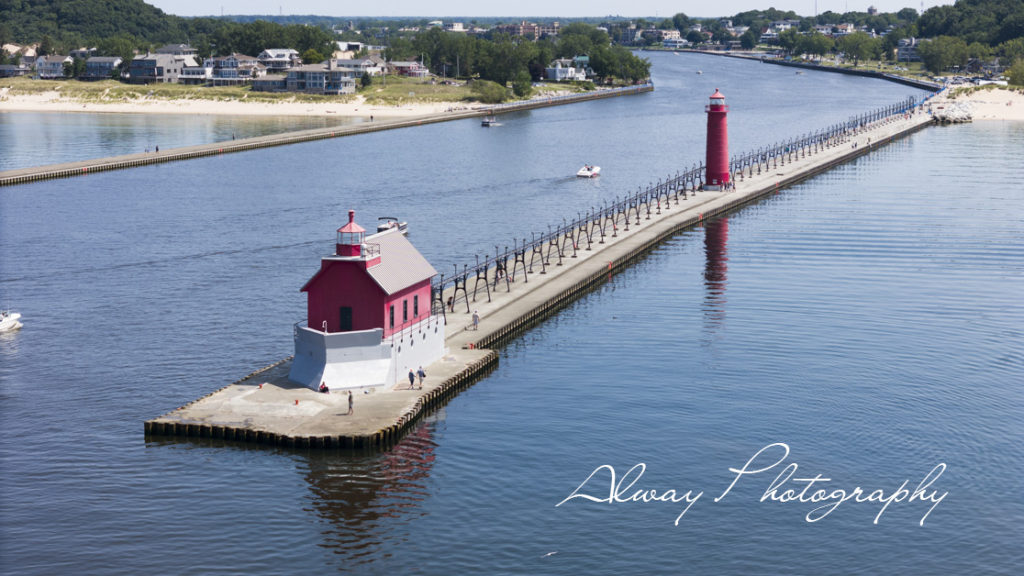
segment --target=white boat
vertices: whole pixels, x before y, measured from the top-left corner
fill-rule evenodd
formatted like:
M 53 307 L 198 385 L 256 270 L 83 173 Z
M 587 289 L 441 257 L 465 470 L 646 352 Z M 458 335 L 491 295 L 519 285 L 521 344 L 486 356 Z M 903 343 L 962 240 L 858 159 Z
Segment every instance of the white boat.
M 495 116 L 491 115 L 485 117 L 481 122 L 482 127 L 488 127 L 501 126 L 496 120 Z
M 395 217 L 379 217 L 378 220 L 380 221 L 377 227 L 377 231 L 378 233 L 387 231 L 393 229 L 398 229 L 403 235 L 407 235 L 408 231 L 408 223 L 403 221 L 401 222 Z
M 584 165 L 576 174 L 577 177 L 586 178 L 593 178 L 599 176 L 601 170 L 600 166 L 588 165 Z
M 697 69 L 696 74 L 701 75 L 703 74 L 703 71 L 702 70 L 698 70 Z
M 0 333 L 12 331 L 16 330 L 22 327 L 22 325 L 19 321 L 21 316 L 19 313 L 7 311 L 0 311 Z

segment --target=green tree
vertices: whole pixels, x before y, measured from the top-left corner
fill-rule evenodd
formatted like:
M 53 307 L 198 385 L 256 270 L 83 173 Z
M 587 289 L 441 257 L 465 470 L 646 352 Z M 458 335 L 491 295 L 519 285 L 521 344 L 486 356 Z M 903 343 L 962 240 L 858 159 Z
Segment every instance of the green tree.
M 372 78 L 368 72 L 364 72 L 361 78 L 360 82 L 362 87 L 366 88 L 372 85 Z
M 860 60 L 870 58 L 878 52 L 877 45 L 869 35 L 863 32 L 858 31 L 843 37 L 838 41 L 839 48 L 845 53 L 846 57 L 854 59 L 854 66 L 858 66 Z
M 527 70 L 524 69 L 519 71 L 516 75 L 512 85 L 514 94 L 520 98 L 528 98 L 532 92 L 532 78 Z
M 1006 41 L 1000 44 L 996 48 L 996 52 L 1000 59 L 1001 64 L 1008 66 L 1012 66 L 1015 62 L 1024 58 L 1024 37 Z
M 304 64 L 313 64 L 321 62 L 325 60 L 324 56 L 319 52 L 313 48 L 309 48 L 302 53 L 301 57 Z
M 492 104 L 499 103 L 505 100 L 508 96 L 506 88 L 494 82 L 486 80 L 474 80 L 471 85 L 471 91 L 479 102 Z
M 940 36 L 929 41 L 923 42 L 919 45 L 917 51 L 927 69 L 935 74 L 940 74 L 954 66 L 962 66 L 966 64 L 968 59 L 967 44 L 963 39 L 946 36 Z
M 43 35 L 40 41 L 39 49 L 38 47 L 37 51 L 37 55 L 42 56 L 54 55 L 54 43 L 52 39 L 49 35 Z
M 1008 71 L 1008 83 L 1012 85 L 1024 87 L 1024 59 L 1019 59 Z
M 779 45 L 787 52 L 792 52 L 796 48 L 800 38 L 799 32 L 795 28 L 790 28 L 785 30 L 779 34 Z
M 744 50 L 751 50 L 755 48 L 757 44 L 758 37 L 753 31 L 753 29 L 749 29 L 743 33 L 740 38 L 741 45 Z
M 673 24 L 676 29 L 682 32 L 688 29 L 691 24 L 690 18 L 684 13 L 676 13 L 672 18 Z

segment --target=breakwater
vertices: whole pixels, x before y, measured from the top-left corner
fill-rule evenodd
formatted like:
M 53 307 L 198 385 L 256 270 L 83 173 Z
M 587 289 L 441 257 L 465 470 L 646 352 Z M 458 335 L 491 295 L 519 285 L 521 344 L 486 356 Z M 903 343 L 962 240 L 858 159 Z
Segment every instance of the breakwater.
M 627 95 L 634 95 L 652 91 L 654 84 L 647 83 L 639 85 L 492 105 L 481 105 L 473 109 L 448 112 L 405 119 L 366 122 L 351 126 L 320 128 L 170 149 L 159 152 L 132 154 L 0 172 L 0 186 L 15 185 L 49 179 L 88 175 L 92 173 L 241 152 L 262 148 L 404 128 L 481 116 L 548 107 Z
M 493 349 L 576 299 L 675 234 L 859 156 L 928 125 L 932 120 L 910 99 L 858 116 L 842 123 L 756 151 L 734 156 L 730 168 L 735 185 L 725 191 L 704 191 L 701 167 L 685 170 L 554 229 L 517 242 L 515 246 L 438 279 L 434 286 L 433 312 L 445 315 L 447 356 L 426 368 L 430 377 L 421 390 L 398 385 L 389 390 L 357 391 L 354 415 L 343 414 L 344 394 L 324 395 L 287 382 L 287 361 L 144 424 L 147 437 L 219 438 L 277 446 L 388 449 L 421 415 L 442 404 L 497 365 Z M 471 330 L 473 311 L 483 317 L 478 330 Z

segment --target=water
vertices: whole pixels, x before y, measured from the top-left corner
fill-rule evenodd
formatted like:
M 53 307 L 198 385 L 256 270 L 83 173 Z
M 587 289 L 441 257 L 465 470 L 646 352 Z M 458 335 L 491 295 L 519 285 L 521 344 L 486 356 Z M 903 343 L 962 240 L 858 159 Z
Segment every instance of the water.
M 328 117 L 263 117 L 188 115 L 149 115 L 145 114 L 0 112 L 0 142 L 18 144 L 4 147 L 4 154 L 0 156 L 0 171 L 143 152 L 159 146 L 166 150 L 173 148 L 284 132 L 289 131 L 351 124 L 363 120 Z
M 299 288 L 313 272 L 350 206 L 364 224 L 390 213 L 411 221 L 412 239 L 442 272 L 508 238 L 521 237 L 700 159 L 704 102 L 716 86 L 729 98 L 731 141 L 738 151 L 821 126 L 909 94 L 904 87 L 839 75 L 782 73 L 774 67 L 711 57 L 654 55 L 656 93 L 513 115 L 492 131 L 465 121 L 0 189 L 0 301 L 24 313 L 25 329 L 0 341 L 0 494 L 0 566 L 4 573 L 162 572 L 291 574 L 300 571 L 467 573 L 1013 573 L 1021 561 L 1022 434 L 1024 205 L 1016 156 L 1024 143 L 1024 125 L 980 124 L 926 130 L 698 230 L 681 234 L 602 287 L 503 349 L 499 368 L 427 421 L 390 453 L 356 456 L 208 444 L 143 442 L 141 423 L 290 353 L 290 326 L 305 310 Z M 821 522 L 807 523 L 811 504 L 757 502 L 775 473 L 747 478 L 719 503 L 713 502 L 748 458 L 772 442 L 787 442 L 801 475 L 832 477 L 831 488 L 895 491 L 905 479 L 912 489 L 940 461 L 949 466 L 933 487 L 949 493 L 922 525 L 923 503 L 895 503 L 873 524 L 878 505 L 845 503 Z M 640 461 L 649 467 L 638 487 L 706 492 L 676 526 L 678 504 L 598 504 L 577 500 L 555 507 L 600 464 L 622 473 Z M 568 178 L 585 161 L 604 166 L 599 183 Z M 774 105 L 763 94 L 798 94 L 805 106 Z

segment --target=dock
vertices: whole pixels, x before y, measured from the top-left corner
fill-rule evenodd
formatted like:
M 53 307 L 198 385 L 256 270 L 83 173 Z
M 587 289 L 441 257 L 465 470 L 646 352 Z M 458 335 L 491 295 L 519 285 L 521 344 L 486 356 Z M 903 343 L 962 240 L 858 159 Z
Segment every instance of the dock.
M 147 438 L 165 437 L 206 438 L 293 448 L 326 448 L 360 450 L 386 449 L 395 444 L 422 416 L 439 407 L 497 366 L 497 347 L 561 309 L 676 234 L 863 155 L 933 123 L 933 118 L 918 107 L 896 105 L 818 133 L 733 158 L 733 187 L 720 191 L 702 190 L 694 171 L 675 176 L 599 212 L 589 214 L 528 245 L 518 246 L 438 284 L 434 310 L 444 307 L 447 355 L 425 369 L 427 376 L 422 389 L 411 389 L 402 381 L 389 390 L 355 390 L 353 415 L 348 415 L 348 394 L 322 394 L 286 381 L 291 359 L 285 359 L 195 401 L 144 423 Z M 479 329 L 473 330 L 472 311 L 480 312 Z
M 71 177 L 161 163 L 179 161 L 270 147 L 397 129 L 495 114 L 499 114 L 649 92 L 655 89 L 651 83 L 638 85 L 492 105 L 481 104 L 474 108 L 409 118 L 371 121 L 352 125 L 310 129 L 221 142 L 166 149 L 159 152 L 147 152 L 4 171 L 0 172 L 0 187 L 51 179 Z

